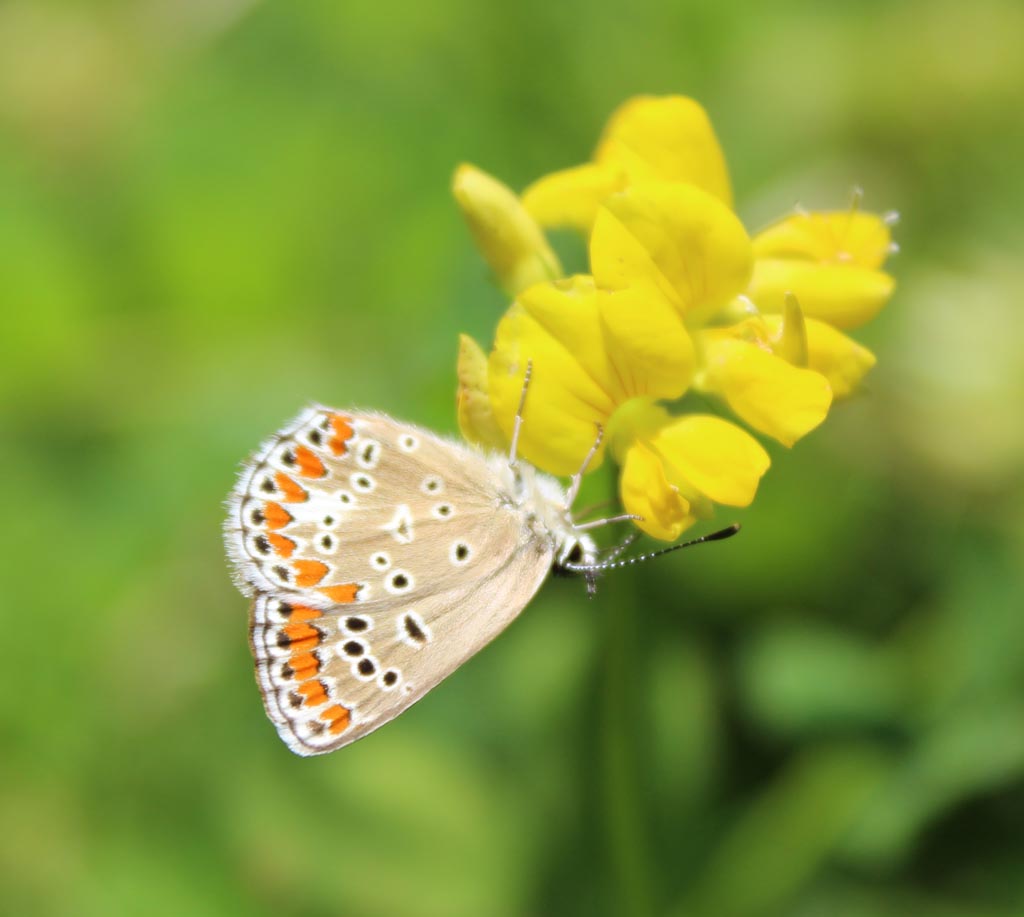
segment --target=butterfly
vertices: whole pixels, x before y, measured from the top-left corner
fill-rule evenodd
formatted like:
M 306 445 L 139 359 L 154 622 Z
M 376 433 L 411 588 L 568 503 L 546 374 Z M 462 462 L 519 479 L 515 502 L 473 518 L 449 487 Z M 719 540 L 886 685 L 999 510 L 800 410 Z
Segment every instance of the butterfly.
M 238 588 L 251 599 L 250 644 L 266 712 L 289 748 L 301 756 L 324 754 L 352 743 L 398 716 L 505 629 L 523 610 L 550 572 L 585 575 L 591 593 L 596 572 L 633 563 L 683 547 L 732 535 L 738 526 L 682 544 L 622 561 L 614 560 L 633 539 L 628 539 L 603 558 L 586 530 L 636 516 L 622 515 L 580 524 L 570 514 L 584 472 L 600 445 L 602 431 L 568 488 L 515 457 L 523 404 L 519 406 L 509 455 L 486 453 L 378 413 L 311 406 L 267 442 L 244 467 L 229 501 L 224 538 Z
M 323 754 L 352 743 L 399 715 L 496 636 L 517 617 L 553 569 L 597 563 L 596 543 L 569 516 L 579 477 L 567 492 L 556 480 L 507 455 L 489 454 L 380 414 L 312 406 L 263 445 L 244 468 L 230 499 L 224 538 L 239 589 L 251 598 L 250 643 L 266 711 L 288 748 L 301 755 Z

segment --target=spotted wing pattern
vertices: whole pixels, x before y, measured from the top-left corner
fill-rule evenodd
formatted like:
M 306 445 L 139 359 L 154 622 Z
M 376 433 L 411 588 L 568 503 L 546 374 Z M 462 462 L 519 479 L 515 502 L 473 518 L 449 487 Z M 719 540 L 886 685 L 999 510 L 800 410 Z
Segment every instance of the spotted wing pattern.
M 267 712 L 290 749 L 304 755 L 324 753 L 352 742 L 398 715 L 499 633 L 525 606 L 550 569 L 553 551 L 550 536 L 536 528 L 514 504 L 486 459 L 476 451 L 383 416 L 313 407 L 266 444 L 244 470 L 231 500 L 225 536 L 241 590 L 252 596 L 251 645 Z

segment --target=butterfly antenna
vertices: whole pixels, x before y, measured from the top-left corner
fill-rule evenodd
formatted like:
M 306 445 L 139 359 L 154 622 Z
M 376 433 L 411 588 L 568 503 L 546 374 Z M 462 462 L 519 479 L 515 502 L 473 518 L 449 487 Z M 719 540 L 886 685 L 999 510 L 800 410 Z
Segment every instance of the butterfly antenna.
M 515 468 L 517 464 L 517 448 L 527 393 L 532 375 L 532 360 L 527 361 L 520 398 L 514 421 L 513 431 L 511 439 L 509 457 L 509 468 Z
M 607 561 L 595 564 L 575 564 L 569 563 L 563 564 L 564 569 L 581 573 L 595 573 L 624 567 L 649 560 L 681 549 L 712 541 L 723 540 L 736 534 L 741 529 L 738 523 L 719 531 L 708 534 L 684 543 L 678 544 L 662 549 L 622 560 Z

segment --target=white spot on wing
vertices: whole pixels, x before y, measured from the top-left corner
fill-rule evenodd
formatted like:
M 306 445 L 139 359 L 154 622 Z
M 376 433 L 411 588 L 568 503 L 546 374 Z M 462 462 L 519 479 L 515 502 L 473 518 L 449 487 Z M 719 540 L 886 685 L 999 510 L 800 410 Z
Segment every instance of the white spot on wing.
M 353 660 L 351 667 L 352 674 L 357 678 L 364 681 L 368 681 L 374 679 L 377 675 L 379 671 L 379 665 L 377 659 L 371 655 L 366 655 L 356 660 Z M 369 671 L 362 671 L 366 669 Z
M 438 475 L 430 475 L 424 479 L 421 485 L 421 491 L 428 495 L 434 495 L 442 493 L 444 489 L 444 482 Z
M 320 534 L 314 540 L 314 545 L 317 552 L 325 555 L 329 555 L 333 554 L 337 546 L 337 540 L 331 534 Z
M 474 552 L 471 546 L 467 542 L 459 541 L 452 544 L 449 551 L 449 558 L 451 563 L 456 566 L 464 566 L 468 564 L 472 558 Z
M 363 472 L 360 472 L 350 475 L 350 482 L 354 490 L 358 493 L 370 493 L 375 489 L 376 483 L 374 479 L 368 474 Z
M 387 575 L 384 580 L 384 586 L 387 592 L 394 595 L 400 595 L 410 592 L 414 587 L 414 579 L 408 571 L 404 570 L 395 570 Z
M 396 616 L 396 631 L 398 639 L 407 645 L 419 650 L 433 639 L 432 631 L 417 612 L 411 609 Z
M 381 448 L 380 443 L 375 440 L 369 439 L 360 442 L 356 448 L 357 460 L 359 467 L 366 469 L 372 469 L 376 468 L 380 460 L 381 454 Z
M 389 533 L 401 544 L 408 544 L 414 541 L 413 521 L 411 512 L 407 504 L 400 504 L 391 520 L 383 526 L 382 530 Z

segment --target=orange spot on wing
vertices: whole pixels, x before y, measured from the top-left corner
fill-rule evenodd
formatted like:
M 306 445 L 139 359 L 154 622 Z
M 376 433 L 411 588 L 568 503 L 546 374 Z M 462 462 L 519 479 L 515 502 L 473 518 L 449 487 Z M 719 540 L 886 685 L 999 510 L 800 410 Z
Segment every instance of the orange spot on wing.
M 319 561 L 311 560 L 299 560 L 292 563 L 296 573 L 296 584 L 300 587 L 309 587 L 316 586 L 327 574 L 329 569 L 326 564 Z
M 351 716 L 351 711 L 347 708 L 341 705 L 335 705 L 328 708 L 321 713 L 321 719 L 330 723 L 329 730 L 331 734 L 337 735 L 345 731 L 350 724 Z
M 307 624 L 287 624 L 282 630 L 288 641 L 288 646 L 295 652 L 306 652 L 312 650 L 320 643 L 322 636 L 318 629 Z
M 315 680 L 309 680 L 300 685 L 296 691 L 305 698 L 305 704 L 308 706 L 317 706 L 328 701 L 328 696 L 326 691 L 326 687 L 322 682 Z
M 308 494 L 300 485 L 287 475 L 281 472 L 277 472 L 274 479 L 277 487 L 284 495 L 281 501 L 290 503 L 301 502 L 308 500 Z
M 299 681 L 304 681 L 316 675 L 319 671 L 320 667 L 320 663 L 317 657 L 311 652 L 293 654 L 288 660 L 288 664 L 294 673 L 294 677 Z
M 353 583 L 349 583 L 326 587 L 321 587 L 318 591 L 333 601 L 340 604 L 345 604 L 354 602 L 361 587 L 357 584 Z
M 334 435 L 329 442 L 329 446 L 334 454 L 338 456 L 344 455 L 347 451 L 347 443 L 353 434 L 353 430 L 351 426 L 351 419 L 342 415 L 334 414 L 330 420 Z
M 296 605 L 291 607 L 291 611 L 288 615 L 288 621 L 291 623 L 299 623 L 315 619 L 322 616 L 322 612 L 316 609 L 302 605 Z
M 293 517 L 280 504 L 273 502 L 268 502 L 264 504 L 263 514 L 266 520 L 267 528 L 272 530 L 282 528 L 291 522 Z
M 296 546 L 296 542 L 285 536 L 275 533 L 268 533 L 267 538 L 276 553 L 283 558 L 287 558 L 291 556 Z
M 326 474 L 326 470 L 323 464 L 313 451 L 306 447 L 299 445 L 294 451 L 296 461 L 299 467 L 299 473 L 305 477 L 314 478 L 323 478 Z

